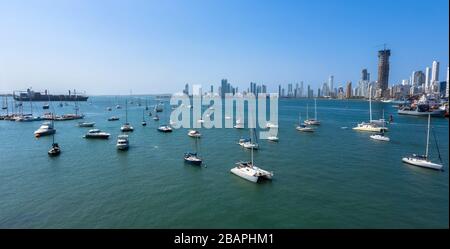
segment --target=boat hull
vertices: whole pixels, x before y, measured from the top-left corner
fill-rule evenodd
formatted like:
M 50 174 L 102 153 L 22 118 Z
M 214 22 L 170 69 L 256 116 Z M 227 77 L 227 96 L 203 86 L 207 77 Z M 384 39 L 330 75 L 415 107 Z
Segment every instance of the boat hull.
M 254 176 L 246 174 L 241 170 L 237 168 L 233 168 L 231 169 L 231 173 L 232 173 L 244 179 L 252 182 L 257 183 L 259 178 L 258 176 Z
M 442 170 L 442 165 L 434 163 L 425 160 L 410 158 L 406 157 L 401 160 L 405 163 L 415 166 L 432 169 L 437 170 Z
M 408 110 L 398 110 L 398 114 L 403 115 L 421 116 L 426 116 L 430 115 L 434 117 L 444 117 L 445 111 L 443 110 L 438 109 L 430 112 L 420 112 L 416 110 L 412 111 Z

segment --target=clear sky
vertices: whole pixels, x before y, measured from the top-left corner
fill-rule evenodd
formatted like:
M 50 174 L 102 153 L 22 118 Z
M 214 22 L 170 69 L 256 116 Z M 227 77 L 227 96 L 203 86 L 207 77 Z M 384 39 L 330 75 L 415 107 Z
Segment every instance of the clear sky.
M 48 89 L 54 93 L 76 88 L 91 94 L 128 94 L 131 90 L 135 93 L 171 93 L 179 90 L 187 83 L 219 86 L 221 78 L 227 78 L 232 84 L 246 89 L 251 81 L 268 85 L 270 91 L 277 92 L 277 85 L 303 81 L 317 88 L 332 74 L 337 84 L 347 81 L 358 82 L 362 68 L 367 68 L 375 80 L 377 72 L 377 51 L 385 42 L 392 51 L 390 84 L 409 78 L 413 70 L 422 70 L 436 59 L 441 63 L 440 79 L 444 79 L 449 56 L 449 0 L 314 0 L 275 1 L 251 0 L 121 1 L 84 0 L 34 1 L 0 0 L 0 92 L 15 89 L 25 89 L 31 86 L 36 90 Z

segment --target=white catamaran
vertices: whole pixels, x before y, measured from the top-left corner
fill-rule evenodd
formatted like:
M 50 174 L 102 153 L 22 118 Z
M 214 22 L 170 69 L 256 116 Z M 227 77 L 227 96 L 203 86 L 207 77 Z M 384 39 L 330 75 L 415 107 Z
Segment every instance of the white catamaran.
M 241 161 L 236 163 L 237 166 L 231 169 L 230 171 L 234 174 L 247 180 L 255 183 L 259 181 L 261 179 L 272 179 L 273 175 L 273 172 L 271 172 L 267 171 L 255 166 L 253 158 L 253 146 L 251 149 L 251 161 L 249 162 L 245 162 Z

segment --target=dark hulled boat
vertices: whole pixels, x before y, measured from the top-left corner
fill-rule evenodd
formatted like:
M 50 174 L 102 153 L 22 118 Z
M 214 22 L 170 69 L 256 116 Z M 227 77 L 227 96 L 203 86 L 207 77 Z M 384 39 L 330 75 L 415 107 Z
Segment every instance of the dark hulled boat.
M 77 94 L 74 90 L 73 94 L 69 89 L 69 94 L 61 94 L 57 95 L 53 94 L 48 94 L 47 90 L 41 93 L 42 92 L 36 92 L 29 89 L 26 90 L 28 91 L 15 91 L 13 92 L 13 96 L 14 100 L 19 101 L 60 101 L 58 102 L 65 101 L 87 101 L 88 97 L 88 96 Z

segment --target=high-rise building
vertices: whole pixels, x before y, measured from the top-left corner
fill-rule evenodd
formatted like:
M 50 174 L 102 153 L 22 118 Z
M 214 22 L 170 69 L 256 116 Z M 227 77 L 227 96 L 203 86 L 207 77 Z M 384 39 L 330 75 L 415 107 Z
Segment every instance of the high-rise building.
M 385 49 L 378 51 L 378 71 L 377 92 L 377 97 L 379 98 L 383 97 L 387 97 L 388 93 L 389 77 L 389 72 L 390 68 L 389 59 L 391 54 L 390 50 L 385 48 Z
M 437 61 L 433 61 L 432 65 L 431 82 L 432 83 L 439 81 L 439 62 Z
M 189 95 L 189 84 L 185 84 L 184 91 L 183 89 L 183 94 L 188 95 Z
M 213 85 L 211 85 L 210 88 L 210 92 L 213 93 Z
M 300 83 L 300 92 L 299 93 L 300 97 L 303 97 L 304 91 L 304 85 L 302 80 Z
M 428 93 L 428 89 L 430 88 L 430 83 L 431 79 L 430 78 L 431 74 L 430 67 L 426 67 L 425 74 L 425 93 Z
M 293 97 L 293 85 L 292 84 L 288 84 L 288 97 Z
M 345 95 L 347 99 L 350 99 L 352 96 L 352 82 L 347 82 L 346 89 L 346 95 Z
M 228 84 L 227 79 L 222 79 L 221 82 L 221 89 L 220 94 L 222 98 L 225 97 L 225 94 L 228 93 Z
M 307 97 L 310 98 L 311 98 L 311 92 L 310 85 L 308 85 L 307 88 Z
M 332 75 L 329 76 L 328 85 L 330 90 L 330 94 L 329 94 L 332 98 L 334 95 L 334 76 Z
M 412 75 L 412 79 L 411 84 L 414 86 L 420 86 L 424 84 L 425 82 L 425 73 L 424 75 L 423 71 L 414 71 Z
M 278 93 L 279 97 L 283 97 L 282 96 L 281 93 L 282 95 L 281 89 L 281 85 L 279 85 L 278 88 Z
M 262 93 L 267 93 L 267 86 L 263 84 L 262 87 Z
M 368 69 L 363 69 L 361 73 L 362 74 L 361 76 L 361 80 L 364 81 L 369 81 L 369 74 L 367 70 Z

